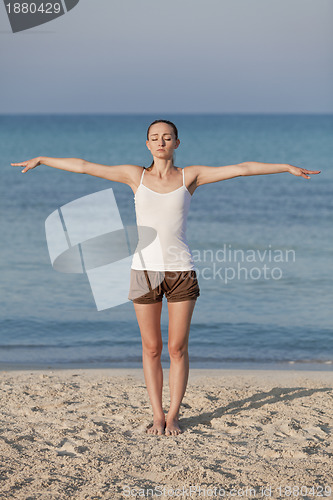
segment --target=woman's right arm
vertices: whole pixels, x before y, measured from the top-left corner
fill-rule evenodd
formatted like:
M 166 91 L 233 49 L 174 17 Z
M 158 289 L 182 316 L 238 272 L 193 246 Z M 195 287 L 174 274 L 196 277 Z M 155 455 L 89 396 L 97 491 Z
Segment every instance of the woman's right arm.
M 124 183 L 131 185 L 139 169 L 143 168 L 136 165 L 119 165 L 109 166 L 90 162 L 83 159 L 75 158 L 59 158 L 43 157 L 41 156 L 24 162 L 16 163 L 11 163 L 12 166 L 22 166 L 25 168 L 21 171 L 24 173 L 31 169 L 32 169 L 39 165 L 44 164 L 48 166 L 72 172 L 91 175 L 103 178 L 111 181 Z

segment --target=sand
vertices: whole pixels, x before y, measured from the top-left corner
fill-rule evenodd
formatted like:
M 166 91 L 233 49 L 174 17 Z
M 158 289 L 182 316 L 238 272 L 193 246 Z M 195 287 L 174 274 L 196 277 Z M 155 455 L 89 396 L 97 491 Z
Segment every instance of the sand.
M 153 422 L 142 370 L 77 370 L 43 371 L 0 371 L 1 388 L 0 465 L 0 499 L 41 499 L 206 498 L 330 498 L 333 485 L 333 407 L 332 402 L 333 372 L 278 370 L 191 370 L 188 386 L 181 408 L 180 423 L 183 433 L 177 436 L 148 436 L 144 430 Z M 167 413 L 169 401 L 168 370 L 164 370 L 164 408 Z

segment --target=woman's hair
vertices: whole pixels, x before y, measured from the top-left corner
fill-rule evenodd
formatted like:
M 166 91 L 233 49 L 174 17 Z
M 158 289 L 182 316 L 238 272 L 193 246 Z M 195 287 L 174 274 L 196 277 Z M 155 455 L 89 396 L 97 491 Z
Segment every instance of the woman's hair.
M 171 126 L 175 135 L 176 141 L 178 138 L 178 131 L 176 125 L 172 122 L 168 120 L 160 119 L 153 121 L 149 126 L 147 130 L 147 140 L 149 140 L 149 133 L 150 129 L 154 124 L 161 123 L 165 123 Z M 150 166 L 146 168 L 146 170 L 150 170 L 153 168 L 154 162 L 155 161 L 153 161 Z

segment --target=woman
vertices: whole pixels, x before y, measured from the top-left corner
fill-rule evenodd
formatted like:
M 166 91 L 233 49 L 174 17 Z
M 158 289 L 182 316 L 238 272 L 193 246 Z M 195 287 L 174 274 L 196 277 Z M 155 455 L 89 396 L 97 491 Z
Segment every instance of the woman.
M 309 179 L 309 174 L 317 174 L 321 171 L 312 171 L 286 164 L 270 164 L 254 162 L 246 162 L 234 165 L 215 167 L 196 165 L 188 166 L 182 169 L 174 165 L 173 154 L 180 144 L 176 126 L 168 120 L 157 120 L 148 127 L 146 144 L 153 157 L 153 162 L 149 168 L 133 165 L 106 166 L 75 158 L 54 158 L 40 157 L 11 165 L 24 167 L 23 173 L 41 164 L 60 169 L 99 177 L 129 185 L 135 194 L 135 207 L 138 226 L 148 226 L 154 229 L 156 237 L 153 242 L 134 254 L 132 262 L 130 290 L 128 298 L 133 301 L 142 339 L 143 367 L 146 384 L 153 411 L 153 425 L 145 432 L 152 434 L 176 435 L 182 432 L 179 426 L 179 410 L 187 385 L 189 370 L 188 343 L 191 319 L 197 298 L 200 294 L 199 288 L 191 252 L 186 241 L 186 219 L 192 195 L 199 186 L 241 176 L 269 174 L 286 172 Z M 163 373 L 161 363 L 162 342 L 160 325 L 163 293 L 166 296 L 169 316 L 168 347 L 170 358 L 169 384 L 170 388 L 170 407 L 166 418 L 162 406 Z

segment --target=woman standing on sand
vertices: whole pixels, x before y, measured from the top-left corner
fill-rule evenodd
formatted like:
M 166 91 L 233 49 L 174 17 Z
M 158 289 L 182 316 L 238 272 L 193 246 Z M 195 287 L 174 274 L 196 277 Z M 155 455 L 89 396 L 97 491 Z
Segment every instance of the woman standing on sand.
M 134 192 L 137 226 L 149 226 L 158 233 L 154 241 L 140 252 L 135 253 L 132 260 L 129 299 L 133 301 L 142 339 L 144 376 L 153 412 L 153 425 L 146 431 L 150 434 L 176 435 L 182 432 L 179 426 L 179 410 L 187 385 L 189 369 L 188 344 L 191 320 L 196 301 L 200 292 L 191 252 L 186 241 L 186 221 L 192 195 L 197 188 L 203 185 L 236 177 L 287 172 L 309 179 L 309 174 L 317 174 L 321 171 L 312 171 L 286 164 L 270 164 L 254 162 L 246 162 L 234 165 L 215 167 L 196 165 L 188 166 L 182 169 L 174 165 L 173 154 L 180 144 L 176 126 L 168 120 L 157 120 L 148 127 L 146 144 L 153 157 L 153 161 L 150 167 L 146 168 L 136 165 L 121 165 L 109 166 L 97 164 L 76 158 L 56 158 L 40 157 L 11 165 L 24 167 L 23 173 L 41 164 L 64 170 L 95 176 L 129 185 Z M 163 294 L 166 296 L 169 316 L 168 347 L 170 358 L 169 386 L 170 390 L 170 407 L 166 418 L 162 406 L 163 373 L 161 363 L 162 341 L 160 324 Z

